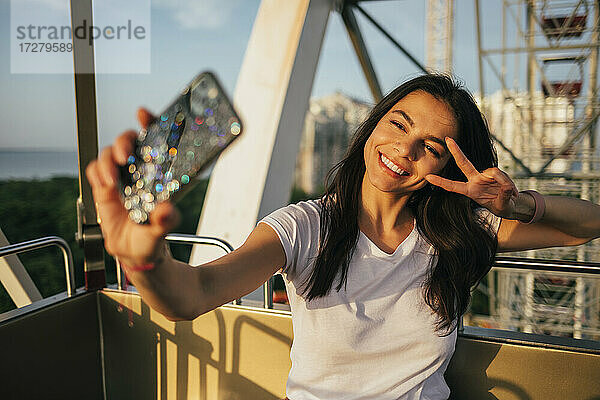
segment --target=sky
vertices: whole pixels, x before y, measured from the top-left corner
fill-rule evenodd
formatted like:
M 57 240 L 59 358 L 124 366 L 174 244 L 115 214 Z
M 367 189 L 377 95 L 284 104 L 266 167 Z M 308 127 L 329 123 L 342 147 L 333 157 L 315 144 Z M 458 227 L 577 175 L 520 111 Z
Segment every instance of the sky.
M 129 65 L 128 57 L 136 57 L 141 72 L 115 73 L 98 73 L 96 79 L 99 143 L 100 147 L 110 144 L 118 134 L 127 129 L 137 129 L 135 115 L 137 107 L 144 106 L 157 113 L 172 100 L 180 88 L 199 72 L 208 69 L 216 72 L 228 93 L 232 95 L 260 0 L 201 0 L 193 2 L 182 0 L 137 0 L 145 9 L 149 27 L 147 57 L 125 49 L 110 55 L 101 45 L 97 46 L 96 58 L 97 68 L 106 68 L 119 60 Z M 15 19 L 54 16 L 68 22 L 67 0 L 11 0 L 19 3 L 11 16 L 11 1 L 0 0 L 0 117 L 4 123 L 0 138 L 0 149 L 20 149 L 67 150 L 76 148 L 73 73 L 44 74 L 36 73 L 11 73 L 11 36 L 14 32 Z M 339 15 L 333 11 L 330 17 L 313 86 L 312 97 L 320 97 L 338 91 L 366 101 L 372 101 L 369 90 Z M 425 46 L 426 0 L 395 0 L 363 3 L 363 7 L 417 59 L 425 63 Z M 406 79 L 420 73 L 416 67 L 358 13 L 357 18 L 384 92 L 389 91 Z M 454 72 L 473 93 L 479 90 L 473 0 L 455 0 Z M 501 0 L 483 0 L 482 17 L 486 44 L 499 43 Z M 486 75 L 487 91 L 501 87 L 495 78 Z M 49 67 L 50 63 L 28 63 L 33 68 Z M 16 8 L 26 9 L 25 16 L 17 16 Z M 99 8 L 95 12 L 100 22 L 103 11 Z M 101 0 L 109 4 L 118 0 Z

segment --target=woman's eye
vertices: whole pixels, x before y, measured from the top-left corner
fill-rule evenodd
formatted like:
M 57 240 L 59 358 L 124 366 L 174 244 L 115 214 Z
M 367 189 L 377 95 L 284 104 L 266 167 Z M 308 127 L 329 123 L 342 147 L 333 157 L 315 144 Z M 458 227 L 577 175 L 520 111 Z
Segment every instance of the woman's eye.
M 398 128 L 404 131 L 405 133 L 406 131 L 406 130 L 403 124 L 397 121 L 393 120 L 391 120 L 391 123 Z
M 438 151 L 433 147 L 429 145 L 425 144 L 425 149 L 431 153 L 437 158 L 440 158 L 440 155 Z

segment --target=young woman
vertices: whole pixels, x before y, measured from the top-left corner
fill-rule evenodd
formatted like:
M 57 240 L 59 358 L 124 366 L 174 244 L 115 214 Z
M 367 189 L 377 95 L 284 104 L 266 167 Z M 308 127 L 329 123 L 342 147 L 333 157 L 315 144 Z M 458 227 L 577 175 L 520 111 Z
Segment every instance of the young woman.
M 294 340 L 291 352 L 292 366 L 286 387 L 289 399 L 447 399 L 450 392 L 442 377 L 455 348 L 457 318 L 466 311 L 472 287 L 488 272 L 497 251 L 510 251 L 581 244 L 600 236 L 600 207 L 582 200 L 541 195 L 536 192 L 519 192 L 510 178 L 499 169 L 487 126 L 471 96 L 448 76 L 424 75 L 402 84 L 376 105 L 358 130 L 344 160 L 332 171 L 331 181 L 323 198 L 285 207 L 262 219 L 243 245 L 235 251 L 198 269 L 173 259 L 164 245 L 164 235 L 177 223 L 177 213 L 170 203 L 162 203 L 155 209 L 146 227 L 130 222 L 116 189 L 117 165 L 123 165 L 132 150 L 136 132 L 125 132 L 87 168 L 99 214 L 107 251 L 120 259 L 127 273 L 147 303 L 171 319 L 191 319 L 253 291 L 282 267 L 293 318 Z M 141 110 L 140 121 L 144 126 L 153 117 Z

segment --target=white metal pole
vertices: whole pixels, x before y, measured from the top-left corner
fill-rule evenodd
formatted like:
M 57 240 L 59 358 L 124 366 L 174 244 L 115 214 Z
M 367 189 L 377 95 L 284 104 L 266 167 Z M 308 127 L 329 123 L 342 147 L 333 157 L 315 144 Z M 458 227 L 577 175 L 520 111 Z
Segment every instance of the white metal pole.
M 329 14 L 333 6 L 333 0 L 262 0 L 248 44 L 234 95 L 234 104 L 243 119 L 245 130 L 243 134 L 218 160 L 212 173 L 197 231 L 198 235 L 219 237 L 239 248 L 259 219 L 288 202 L 293 182 L 294 170 L 301 137 L 302 129 Z M 190 259 L 191 264 L 202 263 L 221 255 L 195 246 Z

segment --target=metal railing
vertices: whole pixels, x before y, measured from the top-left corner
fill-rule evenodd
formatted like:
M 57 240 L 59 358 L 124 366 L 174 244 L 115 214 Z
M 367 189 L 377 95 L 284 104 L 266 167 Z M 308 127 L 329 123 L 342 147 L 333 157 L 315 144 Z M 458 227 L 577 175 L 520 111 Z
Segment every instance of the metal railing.
M 218 238 L 205 236 L 200 236 L 188 234 L 180 234 L 174 233 L 166 235 L 165 240 L 170 243 L 191 244 L 198 244 L 215 246 L 221 248 L 226 253 L 230 253 L 235 249 L 226 241 Z M 266 281 L 264 285 L 264 290 L 263 307 L 269 309 L 273 309 L 273 279 L 272 277 Z M 122 273 L 119 263 L 117 259 L 117 286 L 119 290 L 124 290 L 125 285 L 124 284 Z M 241 298 L 234 301 L 236 305 L 241 305 Z
M 215 237 L 199 236 L 187 234 L 169 234 L 164 238 L 171 243 L 194 244 L 199 244 L 216 246 L 222 249 L 227 253 L 233 252 L 234 248 L 229 243 L 224 240 Z M 263 307 L 269 309 L 273 309 L 273 276 L 264 283 L 263 288 L 264 295 L 263 298 Z M 242 304 L 241 298 L 234 301 L 237 306 Z
M 64 239 L 56 236 L 50 236 L 19 243 L 0 248 L 0 257 L 5 257 L 11 255 L 38 249 L 49 246 L 56 246 L 60 248 L 63 254 L 65 269 L 67 292 L 67 296 L 70 297 L 75 293 L 75 278 L 72 253 L 68 244 Z
M 521 270 L 543 272 L 566 273 L 575 274 L 600 275 L 600 263 L 575 261 L 557 260 L 533 259 L 514 257 L 497 257 L 493 268 L 498 269 Z M 464 328 L 462 316 L 460 317 L 458 328 L 461 333 Z M 488 274 L 493 272 L 491 270 Z
M 557 260 L 523 259 L 525 258 L 509 257 L 497 257 L 495 263 L 494 267 L 501 268 L 534 270 L 539 271 L 562 272 L 593 274 L 600 274 L 600 263 Z
M 200 236 L 188 234 L 180 234 L 174 233 L 166 235 L 165 239 L 170 243 L 193 244 L 197 244 L 210 245 L 218 247 L 222 249 L 227 253 L 233 252 L 234 248 L 226 241 L 218 238 L 205 236 Z
M 600 263 L 568 261 L 562 260 L 548 260 L 532 259 L 513 257 L 497 257 L 493 268 L 512 269 L 517 269 L 521 270 L 576 273 L 581 274 L 600 275 Z M 200 236 L 185 234 L 169 234 L 164 238 L 170 243 L 193 244 L 199 244 L 216 246 L 220 248 L 226 253 L 233 251 L 233 247 L 227 242 L 219 238 Z M 273 276 L 263 284 L 263 307 L 267 309 L 273 309 Z M 122 271 L 118 267 L 117 271 L 118 289 L 124 290 L 121 277 Z M 459 331 L 463 329 L 462 317 L 459 322 Z M 235 304 L 240 305 L 242 299 L 236 299 Z

